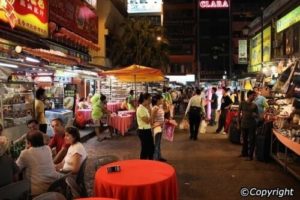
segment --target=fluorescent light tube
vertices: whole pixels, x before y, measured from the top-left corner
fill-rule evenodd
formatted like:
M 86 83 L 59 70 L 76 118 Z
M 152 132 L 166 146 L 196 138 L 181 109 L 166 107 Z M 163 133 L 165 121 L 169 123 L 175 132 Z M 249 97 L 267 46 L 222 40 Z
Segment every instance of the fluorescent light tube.
M 29 62 L 40 63 L 40 60 L 39 60 L 35 58 L 30 57 L 26 57 L 25 60 Z
M 18 65 L 10 64 L 0 62 L 0 66 L 4 67 L 13 68 L 18 68 Z

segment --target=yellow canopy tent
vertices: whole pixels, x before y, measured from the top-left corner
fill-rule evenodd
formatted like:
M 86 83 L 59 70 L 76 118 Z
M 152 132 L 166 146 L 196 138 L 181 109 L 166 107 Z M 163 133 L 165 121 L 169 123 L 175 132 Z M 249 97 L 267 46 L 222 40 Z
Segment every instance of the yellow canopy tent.
M 133 65 L 120 69 L 112 70 L 101 72 L 101 75 L 110 75 L 114 76 L 119 80 L 123 82 L 157 82 L 164 81 L 164 76 L 162 72 L 158 69 L 137 65 Z

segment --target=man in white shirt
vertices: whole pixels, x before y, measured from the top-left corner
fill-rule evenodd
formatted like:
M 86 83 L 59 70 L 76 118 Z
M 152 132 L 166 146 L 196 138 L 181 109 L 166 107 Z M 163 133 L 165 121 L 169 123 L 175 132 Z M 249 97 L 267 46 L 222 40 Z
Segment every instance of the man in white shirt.
M 31 184 L 31 195 L 34 196 L 47 192 L 49 186 L 56 180 L 63 176 L 60 173 L 56 172 L 54 164 L 52 160 L 52 154 L 50 148 L 46 145 L 44 145 L 43 137 L 43 133 L 39 131 L 35 131 L 27 133 L 27 139 L 29 148 L 22 151 L 19 157 L 16 162 L 16 163 L 20 169 L 26 168 L 26 177 L 30 180 Z
M 186 117 L 188 113 L 190 129 L 190 139 L 193 140 L 197 140 L 199 127 L 202 117 L 206 116 L 205 115 L 205 110 L 203 106 L 203 100 L 201 96 L 201 91 L 200 89 L 196 89 L 196 93 L 189 101 L 185 114 Z

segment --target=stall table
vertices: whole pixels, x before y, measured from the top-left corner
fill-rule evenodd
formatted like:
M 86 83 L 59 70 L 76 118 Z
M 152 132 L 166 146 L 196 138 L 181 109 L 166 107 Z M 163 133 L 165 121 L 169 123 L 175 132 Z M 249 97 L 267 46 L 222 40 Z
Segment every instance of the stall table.
M 107 105 L 107 110 L 108 110 L 115 113 L 119 110 L 121 106 L 121 102 L 108 102 Z
M 73 111 L 65 109 L 54 109 L 52 110 L 46 110 L 45 112 L 45 116 L 47 120 L 48 127 L 47 128 L 47 133 L 50 137 L 54 135 L 53 134 L 52 128 L 50 124 L 53 119 L 58 118 L 62 119 L 62 120 L 65 126 L 71 119 L 72 121 L 73 115 Z
M 125 115 L 110 115 L 108 118 L 108 125 L 115 129 L 116 130 L 124 136 L 126 132 L 128 132 L 129 129 L 132 125 L 133 120 L 133 116 L 131 115 L 123 114 Z
M 175 170 L 173 167 L 166 163 L 156 161 L 146 160 L 123 160 L 106 165 L 98 169 L 95 175 L 94 190 L 94 195 L 101 197 L 117 198 L 123 200 L 178 200 L 178 189 L 176 175 Z M 120 166 L 121 172 L 108 173 L 106 168 L 111 166 Z
M 79 116 L 83 118 L 84 120 L 84 125 L 85 125 L 91 121 L 92 119 L 91 115 L 92 111 L 91 109 L 78 109 L 75 114 L 75 120 L 79 120 L 78 119 Z
M 299 156 L 300 156 L 300 144 L 293 141 L 280 133 L 279 130 L 273 129 L 273 133 L 271 137 L 271 155 L 277 162 L 283 166 L 285 171 L 287 170 L 288 171 L 292 174 L 299 180 L 300 180 L 300 175 L 298 171 L 298 173 L 288 166 L 287 161 L 287 150 L 289 149 Z M 273 153 L 273 143 L 276 139 L 285 146 L 285 154 L 284 159 L 283 161 L 279 159 L 277 155 Z M 278 142 L 277 144 L 277 152 L 278 150 Z M 275 138 L 272 137 L 276 136 L 275 137 Z

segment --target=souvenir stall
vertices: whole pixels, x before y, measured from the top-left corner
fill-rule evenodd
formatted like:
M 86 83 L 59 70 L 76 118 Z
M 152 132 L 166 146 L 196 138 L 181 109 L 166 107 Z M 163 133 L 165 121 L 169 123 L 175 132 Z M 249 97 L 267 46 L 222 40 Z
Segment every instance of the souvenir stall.
M 274 127 L 270 137 L 271 137 L 270 147 L 271 151 L 271 155 L 277 162 L 283 166 L 286 171 L 288 171 L 300 180 L 300 168 L 299 164 L 300 152 L 300 102 L 300 69 L 299 60 L 294 60 L 296 61 L 288 62 L 285 68 L 279 76 L 277 81 L 273 88 L 274 95 L 274 99 L 269 103 L 274 103 L 266 113 L 265 119 L 273 122 Z
M 160 70 L 142 66 L 136 65 L 132 65 L 123 69 L 107 71 L 101 73 L 101 75 L 109 75 L 115 77 L 115 85 L 117 82 L 125 84 L 125 87 L 120 91 L 126 92 L 123 98 L 127 98 L 129 91 L 127 91 L 129 86 L 131 85 L 130 89 L 132 89 L 137 92 L 135 92 L 135 99 L 137 99 L 137 95 L 142 92 L 146 91 L 142 83 L 156 82 L 160 82 L 164 81 L 164 76 Z M 135 111 L 128 110 L 130 111 L 123 111 L 116 113 L 110 115 L 108 121 L 108 125 L 112 127 L 117 131 L 124 135 L 133 124 L 135 117 Z M 115 94 L 116 96 L 118 91 L 115 90 Z M 125 83 L 127 85 L 127 89 L 126 87 Z

